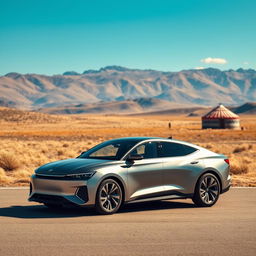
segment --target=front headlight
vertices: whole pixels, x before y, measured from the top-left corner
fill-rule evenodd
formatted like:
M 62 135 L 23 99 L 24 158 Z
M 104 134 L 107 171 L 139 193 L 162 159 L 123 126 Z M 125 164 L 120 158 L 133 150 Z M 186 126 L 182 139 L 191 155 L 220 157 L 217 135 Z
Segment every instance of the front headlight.
M 87 180 L 93 176 L 96 172 L 97 171 L 92 171 L 94 172 L 83 173 L 75 174 L 70 174 L 64 176 L 67 178 L 73 180 Z

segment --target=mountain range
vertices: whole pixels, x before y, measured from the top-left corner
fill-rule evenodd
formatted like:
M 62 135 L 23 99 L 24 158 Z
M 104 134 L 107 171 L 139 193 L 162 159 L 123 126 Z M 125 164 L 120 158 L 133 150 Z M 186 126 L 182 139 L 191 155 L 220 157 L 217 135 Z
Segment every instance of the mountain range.
M 9 73 L 0 77 L 0 106 L 6 106 L 25 109 L 35 110 L 47 108 L 51 113 L 50 109 L 55 109 L 58 113 L 63 113 L 65 109 L 69 109 L 67 112 L 73 113 L 75 108 L 77 114 L 79 108 L 83 112 L 91 113 L 100 112 L 107 109 L 111 112 L 121 111 L 130 112 L 139 112 L 156 111 L 166 109 L 185 107 L 214 106 L 220 103 L 228 105 L 240 105 L 249 101 L 256 101 L 256 71 L 252 69 L 242 69 L 223 71 L 214 68 L 185 70 L 178 72 L 165 72 L 153 70 L 148 70 L 130 69 L 118 66 L 109 66 L 96 70 L 88 70 L 81 74 L 73 71 L 66 72 L 61 75 L 55 75 L 51 76 L 35 74 L 29 74 Z

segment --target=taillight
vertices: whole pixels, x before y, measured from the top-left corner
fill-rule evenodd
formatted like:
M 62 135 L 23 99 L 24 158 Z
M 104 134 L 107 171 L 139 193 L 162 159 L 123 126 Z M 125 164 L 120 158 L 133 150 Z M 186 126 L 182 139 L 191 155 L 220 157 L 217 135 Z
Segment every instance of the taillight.
M 229 165 L 230 165 L 230 163 L 229 159 L 224 159 L 225 162 Z

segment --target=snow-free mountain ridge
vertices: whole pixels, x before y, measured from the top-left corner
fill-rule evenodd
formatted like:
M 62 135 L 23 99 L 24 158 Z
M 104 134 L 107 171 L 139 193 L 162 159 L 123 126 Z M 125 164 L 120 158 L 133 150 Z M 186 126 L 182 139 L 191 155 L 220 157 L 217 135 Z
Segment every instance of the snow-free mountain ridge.
M 136 109 L 134 102 L 142 102 L 147 107 L 142 107 L 142 110 L 158 110 L 179 107 L 182 105 L 187 106 L 214 106 L 219 103 L 230 105 L 240 105 L 246 102 L 252 102 L 256 100 L 256 71 L 252 69 L 243 69 L 222 71 L 218 69 L 210 68 L 198 70 L 185 70 L 178 72 L 165 72 L 153 70 L 145 70 L 133 69 L 117 66 L 108 66 L 97 70 L 87 70 L 81 74 L 74 71 L 68 71 L 61 75 L 55 75 L 51 76 L 35 74 L 28 74 L 10 73 L 0 77 L 0 105 L 26 109 L 34 109 L 56 107 L 71 106 L 81 104 L 88 106 L 90 103 L 94 110 L 97 104 L 104 104 L 108 102 L 115 102 L 120 108 L 120 103 L 133 104 Z

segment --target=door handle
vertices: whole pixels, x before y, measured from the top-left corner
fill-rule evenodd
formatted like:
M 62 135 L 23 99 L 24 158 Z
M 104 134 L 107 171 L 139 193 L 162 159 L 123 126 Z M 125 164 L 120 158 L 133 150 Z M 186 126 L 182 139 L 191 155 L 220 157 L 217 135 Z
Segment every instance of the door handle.
M 189 164 L 198 164 L 199 161 L 193 161 Z

